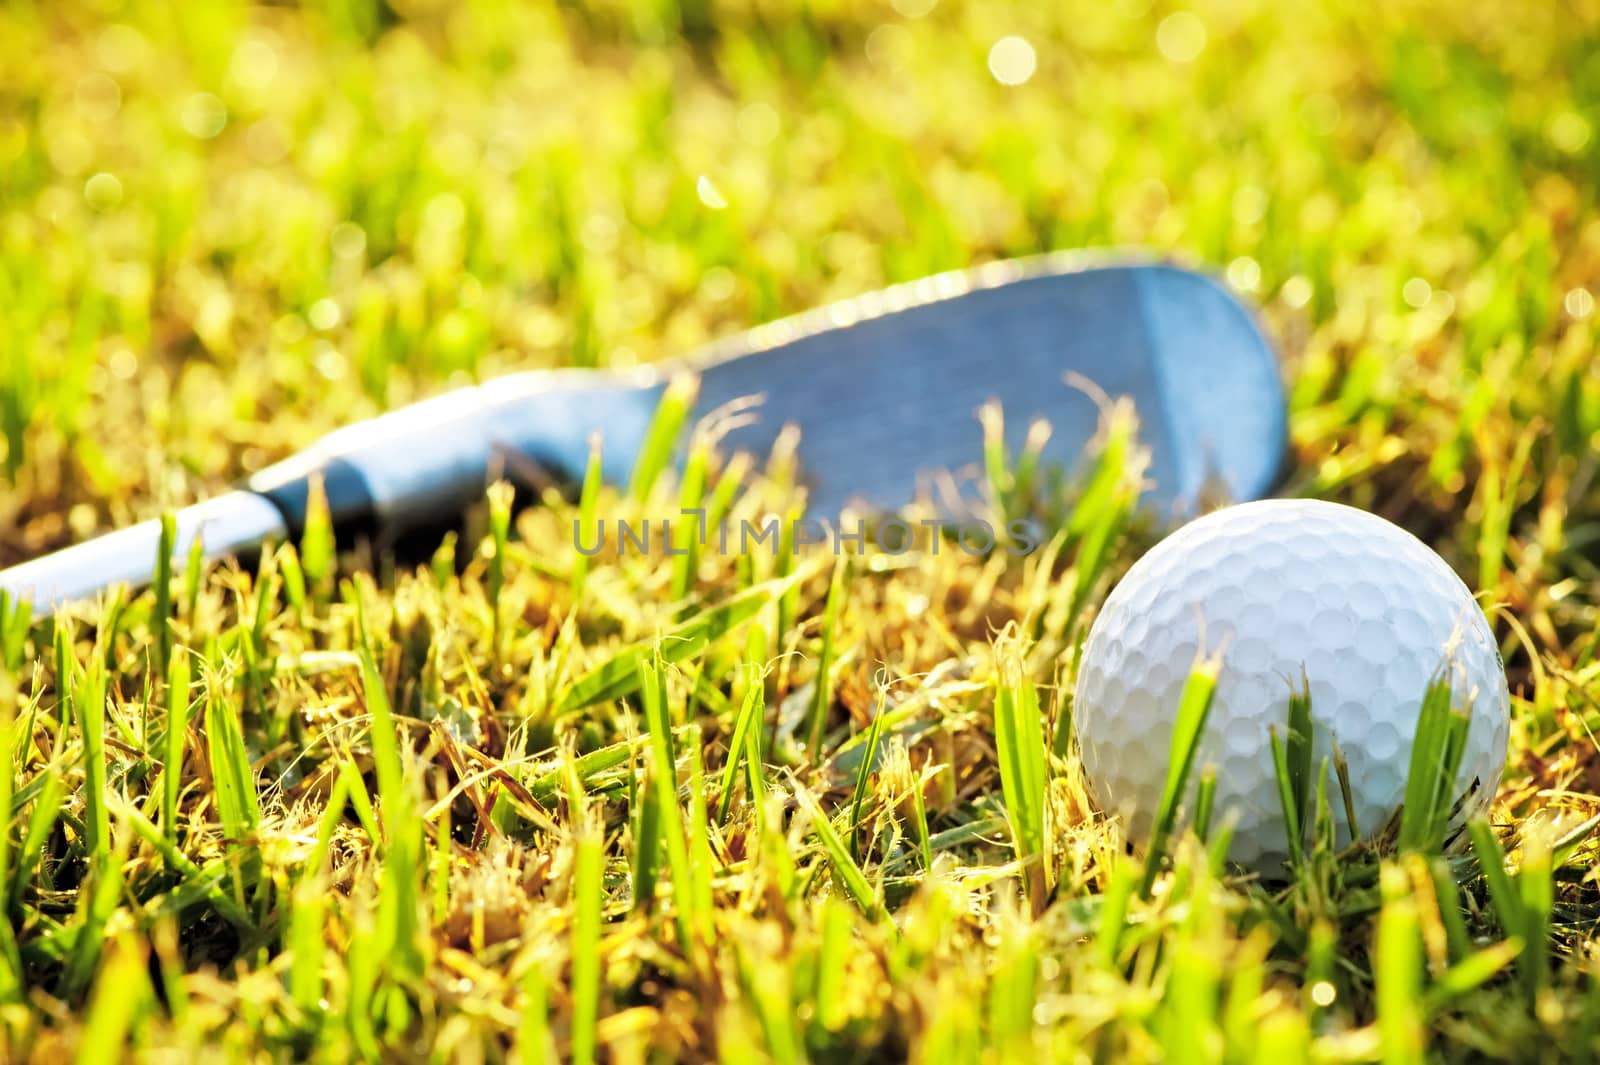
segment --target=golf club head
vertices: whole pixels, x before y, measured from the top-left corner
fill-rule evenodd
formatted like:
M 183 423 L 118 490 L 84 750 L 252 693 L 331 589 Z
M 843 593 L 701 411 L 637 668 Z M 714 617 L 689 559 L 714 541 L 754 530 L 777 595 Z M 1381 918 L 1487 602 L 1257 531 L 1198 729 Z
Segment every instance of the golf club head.
M 649 437 L 654 414 L 672 375 L 688 370 L 699 376 L 697 420 L 749 399 L 760 401 L 721 438 L 721 448 L 765 458 L 786 426 L 799 430 L 798 459 L 810 518 L 831 519 L 850 503 L 889 513 L 917 500 L 941 472 L 953 474 L 954 498 L 928 499 L 948 517 L 965 517 L 981 501 L 975 474 L 985 449 L 978 409 L 993 400 L 1003 410 L 1007 448 L 1019 453 L 1032 422 L 1043 418 L 1053 429 L 1040 461 L 1070 467 L 1082 459 L 1102 420 L 1093 390 L 1133 401 L 1151 457 L 1143 508 L 1169 520 L 1189 516 L 1210 495 L 1239 502 L 1269 494 L 1284 467 L 1287 443 L 1284 395 L 1272 351 L 1248 312 L 1215 281 L 1171 265 L 1058 256 L 998 263 L 909 283 L 751 330 L 682 361 L 628 371 L 548 370 L 516 374 L 446 394 L 337 430 L 225 494 L 177 513 L 174 555 L 181 560 L 198 538 L 207 557 L 247 556 L 265 542 L 301 535 L 314 491 L 321 491 L 340 534 L 362 531 L 383 542 L 461 514 L 496 476 L 531 486 L 581 479 L 595 439 L 605 480 L 626 483 Z M 118 584 L 146 582 L 164 533 L 153 519 L 1 572 L 0 588 L 43 611 Z
M 753 330 L 713 349 L 689 364 L 701 377 L 699 415 L 746 396 L 762 396 L 760 406 L 722 440 L 725 448 L 765 456 L 786 424 L 799 429 L 798 457 L 812 517 L 834 517 L 848 502 L 887 512 L 907 506 L 936 471 L 951 471 L 966 503 L 976 502 L 976 470 L 984 451 L 978 408 L 996 400 L 1003 411 L 1007 447 L 1016 455 L 1034 419 L 1045 419 L 1052 428 L 1042 461 L 1070 467 L 1080 460 L 1101 422 L 1101 398 L 1068 381 L 1082 378 L 1110 397 L 1130 397 L 1138 413 L 1141 439 L 1152 453 L 1144 509 L 1169 519 L 1191 515 L 1206 495 L 1240 502 L 1269 494 L 1280 478 L 1288 450 L 1285 399 L 1276 359 L 1251 314 L 1221 284 L 1203 275 L 1160 262 L 1086 262 L 1082 256 L 1046 256 L 931 277 Z

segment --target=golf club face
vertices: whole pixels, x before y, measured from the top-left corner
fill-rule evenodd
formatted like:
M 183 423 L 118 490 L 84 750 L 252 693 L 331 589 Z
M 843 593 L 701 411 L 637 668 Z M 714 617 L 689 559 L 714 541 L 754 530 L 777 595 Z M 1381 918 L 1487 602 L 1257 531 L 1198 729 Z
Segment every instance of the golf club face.
M 1213 492 L 1237 501 L 1267 495 L 1281 474 L 1287 445 L 1284 393 L 1270 346 L 1245 308 L 1215 281 L 1190 271 L 1152 262 L 1083 267 L 1077 261 L 1048 258 L 932 278 L 752 331 L 692 366 L 702 375 L 698 415 L 744 397 L 761 395 L 761 404 L 722 440 L 724 448 L 765 456 L 786 424 L 799 429 L 798 462 L 807 485 L 809 516 L 828 518 L 852 501 L 882 512 L 901 509 L 926 490 L 935 471 L 951 471 L 964 509 L 977 501 L 976 469 L 984 450 L 978 408 L 994 400 L 1003 410 L 1007 448 L 1016 455 L 1036 418 L 1053 429 L 1041 459 L 1070 468 L 1081 460 L 1101 420 L 1100 398 L 1068 381 L 1082 377 L 1111 398 L 1130 396 L 1138 412 L 1141 439 L 1151 452 L 1145 508 L 1161 517 L 1184 517 Z

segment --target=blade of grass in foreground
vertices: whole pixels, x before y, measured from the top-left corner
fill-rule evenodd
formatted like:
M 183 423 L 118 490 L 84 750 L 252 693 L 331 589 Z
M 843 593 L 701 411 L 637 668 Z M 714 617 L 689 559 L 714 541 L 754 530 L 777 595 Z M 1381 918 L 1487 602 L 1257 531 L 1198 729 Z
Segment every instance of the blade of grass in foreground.
M 1304 831 L 1301 824 L 1301 818 L 1304 808 L 1298 804 L 1294 797 L 1293 771 L 1289 765 L 1289 758 L 1280 739 L 1277 727 L 1272 725 L 1269 729 L 1269 740 L 1280 806 L 1284 817 L 1285 832 L 1288 854 L 1292 866 L 1298 867 L 1304 863 Z
M 147 1007 L 151 994 L 144 950 L 133 935 L 123 935 L 114 940 L 101 969 L 88 1008 L 82 1038 L 77 1048 L 78 1060 L 82 1062 L 106 1062 L 122 1060 L 126 1057 L 129 1036 Z
M 1425 1038 L 1422 1011 L 1422 951 L 1417 906 L 1411 894 L 1410 880 L 1399 866 L 1385 865 L 1381 873 L 1382 908 L 1379 916 L 1375 955 L 1376 1006 L 1382 1061 L 1399 1065 L 1422 1060 Z
M 1002 659 L 996 682 L 994 702 L 995 739 L 1003 793 L 1017 859 L 1024 869 L 1023 884 L 1036 915 L 1042 911 L 1049 886 L 1046 865 L 1046 803 L 1048 760 L 1036 686 L 1023 672 L 1020 654 L 1010 647 L 996 648 Z
M 700 548 L 707 539 L 709 515 L 705 503 L 706 485 L 710 460 L 710 447 L 705 441 L 697 439 L 691 444 L 680 486 L 678 519 L 671 527 L 671 542 L 668 548 L 674 555 L 671 598 L 675 601 L 685 600 L 693 587 L 700 556 Z
M 542 958 L 535 958 L 528 965 L 521 982 L 523 998 L 518 1011 L 520 1016 L 514 1052 L 517 1059 L 525 1065 L 542 1065 L 546 1062 L 557 1060 L 551 1041 L 548 979 Z
M 206 688 L 205 724 L 209 763 L 214 783 L 218 810 L 226 837 L 242 841 L 253 832 L 261 821 L 254 778 L 235 707 L 231 701 L 228 684 L 219 674 L 220 664 L 214 662 L 205 680 Z
M 699 383 L 695 376 L 680 375 L 673 378 L 664 391 L 635 463 L 628 491 L 637 502 L 646 501 L 660 475 L 670 464 L 698 393 Z
M 119 814 L 138 835 L 151 845 L 173 871 L 194 891 L 208 900 L 220 914 L 238 929 L 253 932 L 255 924 L 250 915 L 229 895 L 208 879 L 208 873 L 197 865 L 173 843 L 134 806 L 124 804 L 119 807 Z
M 639 689 L 650 739 L 650 786 L 654 789 L 660 844 L 666 851 L 679 944 L 686 953 L 693 949 L 693 874 L 682 809 L 679 804 L 675 754 L 667 705 L 662 662 L 660 656 L 639 665 Z
M 1198 661 L 1191 671 L 1182 693 L 1171 739 L 1168 770 L 1150 841 L 1140 893 L 1141 898 L 1149 898 L 1152 887 L 1165 861 L 1165 853 L 1178 818 L 1184 792 L 1196 758 L 1214 694 L 1221 665 L 1220 656 Z
M 0 1002 L 15 1002 L 22 999 L 25 987 L 23 967 L 15 937 L 15 930 L 10 920 L 0 920 Z M 0 810 L 9 814 L 12 807 L 15 779 L 15 738 L 19 724 L 8 716 L 0 726 Z M 8 816 L 6 828 L 0 832 L 0 885 L 10 883 L 10 833 Z
M 600 945 L 604 889 L 603 876 L 604 851 L 601 831 L 591 825 L 579 828 L 575 843 L 576 851 L 573 876 L 574 910 L 571 950 L 571 991 L 572 997 L 571 1058 L 575 1065 L 592 1065 L 596 1055 L 601 974 Z
M 13 599 L 4 589 L 0 589 L 0 673 L 9 674 L 14 677 L 20 672 L 26 640 L 31 627 L 32 607 L 28 600 L 21 598 Z
M 491 646 L 497 663 L 503 651 L 505 567 L 514 500 L 514 487 L 507 481 L 498 481 L 488 488 L 487 493 L 491 550 L 487 574 L 489 601 L 493 621 Z
M 764 687 L 760 668 L 754 660 L 747 662 L 745 668 L 745 693 L 728 742 L 728 753 L 724 768 L 717 814 L 719 823 L 726 823 L 741 766 L 747 754 L 747 736 L 754 732 L 759 743 L 760 722 L 764 719 Z M 754 802 L 757 796 L 750 794 L 750 799 Z
M 808 727 L 808 751 L 813 761 L 819 757 L 826 726 L 827 714 L 832 702 L 832 675 L 835 658 L 835 636 L 839 614 L 849 579 L 849 562 L 847 556 L 841 555 L 836 559 L 822 618 L 821 640 Z
M 797 781 L 793 781 L 794 794 L 798 805 L 805 810 L 841 884 L 863 913 L 876 921 L 882 912 L 874 891 L 864 872 L 851 857 L 848 849 L 816 799 Z
M 78 719 L 82 734 L 84 752 L 86 825 L 89 831 L 87 842 L 93 861 L 102 863 L 110 858 L 111 847 L 106 789 L 106 764 L 104 736 L 107 693 L 104 661 L 97 656 L 91 659 L 77 689 Z
M 589 453 L 578 504 L 578 516 L 574 519 L 573 556 L 569 585 L 573 601 L 579 601 L 588 573 L 590 560 L 584 537 L 587 531 L 592 530 L 595 537 L 595 550 L 599 551 L 604 535 L 598 520 L 598 500 L 602 478 L 602 438 L 600 432 L 590 434 Z
M 1102 964 L 1108 968 L 1114 968 L 1117 962 L 1130 904 L 1140 881 L 1136 868 L 1128 859 L 1119 857 L 1103 884 L 1099 925 L 1096 934 L 1097 953 Z
M 420 948 L 420 888 L 424 849 L 424 822 L 416 808 L 401 752 L 400 738 L 385 686 L 367 644 L 363 622 L 360 654 L 364 696 L 371 719 L 369 734 L 378 786 L 379 809 L 384 837 L 379 902 L 378 947 L 401 975 L 417 975 L 423 970 L 424 962 Z
M 67 775 L 62 766 L 52 762 L 41 771 L 43 785 L 35 800 L 19 850 L 17 862 L 10 888 L 8 908 L 15 910 L 20 904 L 26 890 L 30 887 L 39 868 L 45 845 L 62 815 L 67 785 Z
M 1536 825 L 1523 841 L 1523 867 L 1514 878 L 1507 870 L 1505 852 L 1488 821 L 1480 816 L 1472 819 L 1467 826 L 1472 845 L 1487 885 L 1491 904 L 1506 935 L 1523 943 L 1523 955 L 1518 964 L 1526 995 L 1531 1004 L 1548 980 L 1548 952 L 1546 948 L 1554 899 L 1552 856 L 1548 842 L 1541 839 Z
M 687 900 L 690 910 L 690 922 L 700 944 L 708 944 L 714 941 L 714 900 L 712 878 L 715 868 L 709 834 L 709 816 L 706 804 L 702 738 L 699 724 L 687 726 L 685 747 L 688 761 L 688 789 L 686 840 L 689 862 L 690 881 Z
M 80 891 L 77 911 L 76 932 L 71 951 L 61 978 L 60 989 L 62 997 L 75 1000 L 88 988 L 104 946 L 107 925 L 119 904 L 123 888 L 122 870 L 126 860 L 129 835 L 124 833 L 117 848 L 97 857 L 91 862 L 89 879 Z
M 172 635 L 169 623 L 171 612 L 172 561 L 176 545 L 176 514 L 169 510 L 163 512 L 160 518 L 160 532 L 153 576 L 153 604 L 149 624 L 157 635 L 153 671 L 158 675 L 165 673 L 172 652 Z
M 765 606 L 799 584 L 815 572 L 815 567 L 803 567 L 788 576 L 746 588 L 719 604 L 692 616 L 658 638 L 630 646 L 591 670 L 568 687 L 558 700 L 557 712 L 565 712 L 630 695 L 638 689 L 641 666 L 658 652 L 663 662 L 670 663 L 687 658 L 756 614 Z
M 851 807 L 849 836 L 848 840 L 851 857 L 859 861 L 860 857 L 858 836 L 862 821 L 862 809 L 867 792 L 871 775 L 875 765 L 884 722 L 886 701 L 884 694 L 880 692 L 865 751 L 859 765 Z
M 1442 674 L 1428 686 L 1422 702 L 1410 759 L 1397 845 L 1402 852 L 1415 851 L 1430 855 L 1439 853 L 1444 843 L 1455 799 L 1454 790 L 1456 775 L 1461 761 L 1470 719 L 1453 708 L 1451 685 L 1447 674 Z
M 189 654 L 184 652 L 171 657 L 167 679 L 167 729 L 165 738 L 162 773 L 162 826 L 167 840 L 177 843 L 177 809 L 183 781 L 183 768 L 190 705 L 191 667 Z
M 323 964 L 325 953 L 324 928 L 329 901 L 325 863 L 331 846 L 333 833 L 344 816 L 349 784 L 342 775 L 335 779 L 326 807 L 320 819 L 315 847 L 305 863 L 304 871 L 292 888 L 286 945 L 290 953 L 290 969 L 287 982 L 291 998 L 307 1017 L 316 1016 L 324 993 Z

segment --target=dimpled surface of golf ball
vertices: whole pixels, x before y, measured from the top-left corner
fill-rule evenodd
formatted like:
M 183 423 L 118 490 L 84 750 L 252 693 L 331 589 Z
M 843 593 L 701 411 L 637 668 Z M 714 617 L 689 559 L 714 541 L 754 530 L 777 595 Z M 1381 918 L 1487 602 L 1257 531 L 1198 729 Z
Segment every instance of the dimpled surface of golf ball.
M 1164 785 L 1174 724 L 1186 680 L 1201 653 L 1221 656 L 1217 685 L 1187 793 L 1191 799 L 1200 768 L 1216 769 L 1215 825 L 1229 810 L 1236 819 L 1230 859 L 1262 873 L 1281 873 L 1288 846 L 1270 746 L 1269 727 L 1284 733 L 1291 685 L 1308 680 L 1314 725 L 1313 767 L 1330 754 L 1333 734 L 1347 759 L 1358 832 L 1368 838 L 1381 831 L 1401 804 L 1421 701 L 1431 680 L 1448 667 L 1454 704 L 1470 711 L 1470 725 L 1456 790 L 1468 811 L 1484 807 L 1495 791 L 1506 756 L 1509 727 L 1508 691 L 1502 662 L 1484 614 L 1460 579 L 1438 555 L 1408 532 L 1379 517 L 1345 506 L 1320 501 L 1276 500 L 1233 506 L 1193 522 L 1166 538 L 1135 564 L 1113 590 L 1089 633 L 1076 684 L 1074 715 L 1086 777 L 1103 813 L 1120 815 L 1131 841 L 1147 842 Z M 1340 845 L 1350 838 L 1337 780 L 1330 768 L 1327 787 Z

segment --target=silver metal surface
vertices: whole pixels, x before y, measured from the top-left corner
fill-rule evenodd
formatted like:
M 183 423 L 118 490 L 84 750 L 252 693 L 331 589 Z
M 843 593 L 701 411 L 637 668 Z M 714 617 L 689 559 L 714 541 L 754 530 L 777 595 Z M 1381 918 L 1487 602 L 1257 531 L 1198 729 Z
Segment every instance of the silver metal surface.
M 142 586 L 148 583 L 156 561 L 160 538 L 160 522 L 146 521 L 0 572 L 0 589 L 32 603 L 35 617 L 50 613 L 60 604 L 94 597 L 114 585 Z M 207 558 L 212 560 L 259 548 L 266 541 L 284 538 L 286 531 L 277 508 L 267 500 L 250 492 L 234 491 L 178 511 L 175 565 L 182 567 L 197 535 Z
M 976 411 L 991 399 L 1002 405 L 1008 447 L 1016 455 L 1036 418 L 1052 425 L 1042 460 L 1070 468 L 1081 461 L 1101 421 L 1096 400 L 1067 381 L 1069 373 L 1086 379 L 1110 397 L 1131 397 L 1140 417 L 1140 437 L 1152 452 L 1144 508 L 1166 518 L 1190 517 L 1212 495 L 1246 501 L 1269 493 L 1279 477 L 1287 443 L 1284 393 L 1271 349 L 1248 312 L 1224 287 L 1202 275 L 1165 264 L 1070 255 L 1002 263 L 910 283 L 752 330 L 690 363 L 701 373 L 700 415 L 750 393 L 764 397 L 754 421 L 727 435 L 724 445 L 764 457 L 785 424 L 800 429 L 799 464 L 809 488 L 807 508 L 813 517 L 830 517 L 851 501 L 889 512 L 910 503 L 936 471 L 949 471 L 969 508 L 978 498 L 984 437 Z
M 480 499 L 488 484 L 499 475 L 515 476 L 519 463 L 533 463 L 554 477 L 578 475 L 585 466 L 591 433 L 603 433 L 606 477 L 617 480 L 625 478 L 642 443 L 659 395 L 650 375 L 564 369 L 518 373 L 447 393 L 332 432 L 269 471 L 275 482 L 298 479 L 325 469 L 333 460 L 343 460 L 358 470 L 370 495 L 378 528 L 398 530 L 454 513 Z

